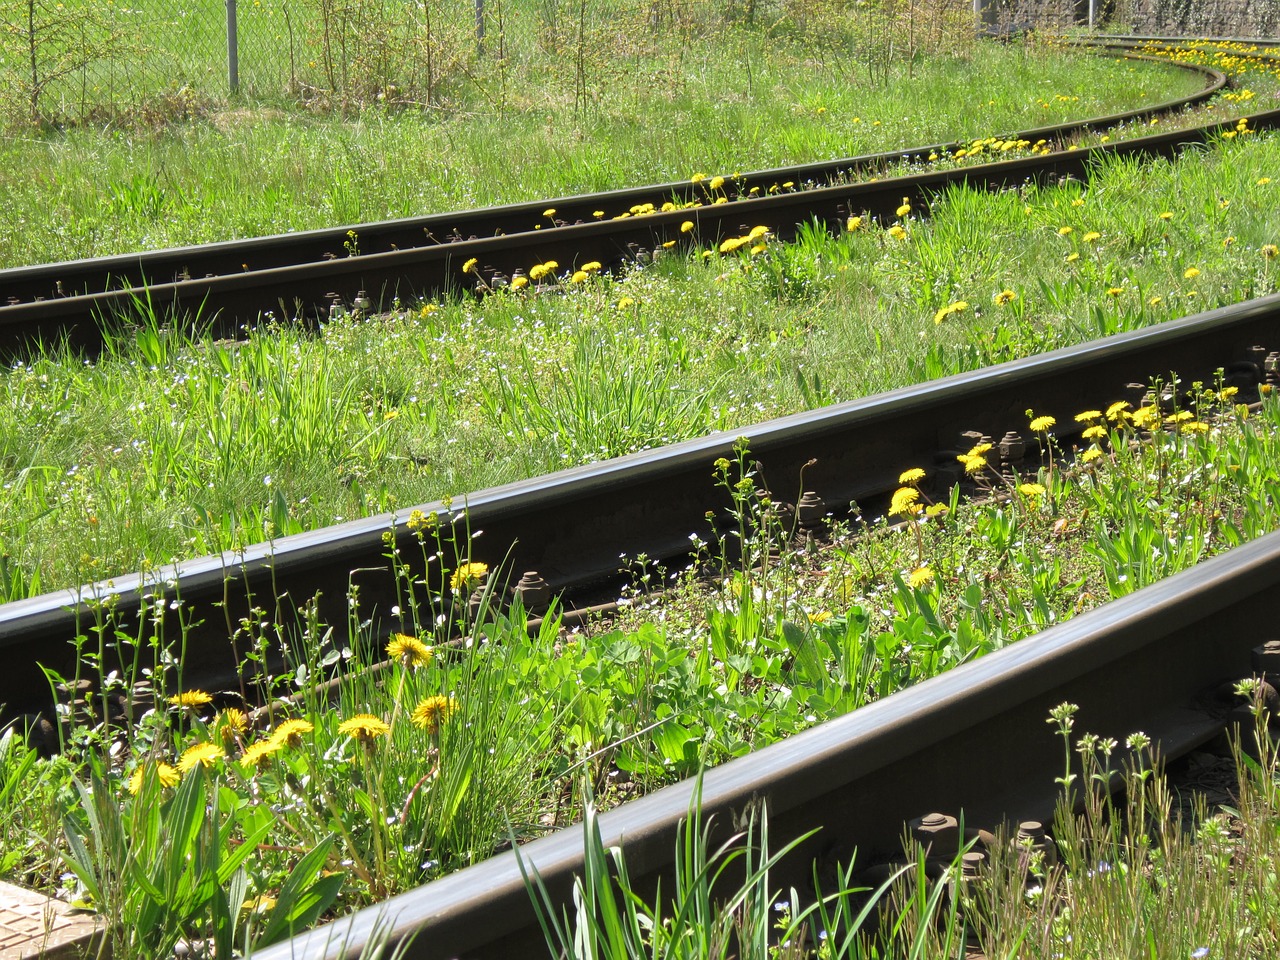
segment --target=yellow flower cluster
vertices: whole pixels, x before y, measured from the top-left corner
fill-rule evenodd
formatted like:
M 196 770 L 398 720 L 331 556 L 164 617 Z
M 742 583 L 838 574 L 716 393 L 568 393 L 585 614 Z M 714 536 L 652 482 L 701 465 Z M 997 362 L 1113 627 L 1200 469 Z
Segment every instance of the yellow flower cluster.
M 935 324 L 940 324 L 950 316 L 960 313 L 968 309 L 969 303 L 963 300 L 958 300 L 951 303 L 944 307 L 937 310 L 934 316 L 934 320 Z

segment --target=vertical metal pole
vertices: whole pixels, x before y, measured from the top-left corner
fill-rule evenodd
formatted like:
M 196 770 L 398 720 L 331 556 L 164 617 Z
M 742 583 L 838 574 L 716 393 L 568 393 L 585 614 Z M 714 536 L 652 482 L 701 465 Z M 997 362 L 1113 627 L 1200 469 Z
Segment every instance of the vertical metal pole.
M 227 50 L 229 89 L 232 94 L 237 93 L 239 88 L 238 65 L 237 1 L 238 0 L 226 0 Z
M 475 0 L 475 27 L 477 58 L 479 59 L 483 57 L 484 50 L 485 30 L 484 0 Z
M 1090 30 L 1093 30 L 1095 25 L 1095 8 L 1096 0 L 1089 0 L 1089 21 L 1088 26 Z

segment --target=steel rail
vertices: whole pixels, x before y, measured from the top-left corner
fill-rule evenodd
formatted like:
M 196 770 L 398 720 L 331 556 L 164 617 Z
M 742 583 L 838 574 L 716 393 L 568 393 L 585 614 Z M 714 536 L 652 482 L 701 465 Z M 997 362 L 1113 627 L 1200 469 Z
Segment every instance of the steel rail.
M 753 803 L 766 802 L 771 836 L 785 842 L 818 828 L 769 878 L 780 889 L 812 889 L 813 868 L 857 856 L 861 865 L 895 857 L 907 821 L 935 810 L 962 816 L 966 825 L 988 827 L 1030 819 L 1050 822 L 1063 750 L 1047 720 L 1051 708 L 1066 701 L 1077 704 L 1080 729 L 1119 740 L 1139 730 L 1151 735 L 1166 758 L 1179 756 L 1224 730 L 1226 712 L 1210 696 L 1215 684 L 1249 677 L 1255 669 L 1252 653 L 1274 618 L 1274 599 L 1280 589 L 1280 533 L 1275 533 L 903 692 L 706 772 L 700 795 L 702 814 L 727 825 Z M 508 852 L 255 954 L 261 960 L 356 958 L 366 944 L 385 936 L 392 944 L 411 938 L 403 956 L 419 960 L 547 955 L 515 853 Z M 677 827 L 690 810 L 695 784 L 685 781 L 623 805 L 598 820 L 605 845 L 623 847 L 631 876 L 641 885 L 673 872 Z M 519 857 L 540 875 L 559 902 L 567 904 L 573 876 L 583 874 L 582 832 L 572 827 L 520 847 Z
M 364 291 L 371 303 L 412 302 L 507 277 L 553 258 L 564 266 L 596 261 L 608 266 L 648 258 L 666 242 L 682 239 L 681 223 L 693 220 L 699 240 L 718 240 L 763 224 L 784 240 L 793 236 L 798 224 L 819 220 L 832 227 L 855 213 L 888 218 L 906 196 L 923 211 L 930 195 L 954 183 L 974 183 L 997 189 L 1060 176 L 1084 177 L 1090 163 L 1103 154 L 1167 156 L 1233 128 L 1226 122 L 1114 144 L 860 184 L 841 183 L 848 176 L 866 176 L 898 161 L 923 161 L 932 150 L 953 150 L 964 144 L 944 144 L 730 177 L 739 200 L 618 219 L 595 219 L 594 211 L 626 211 L 639 202 L 708 200 L 705 184 L 683 182 L 503 207 L 140 254 L 0 271 L 0 346 L 10 360 L 28 353 L 36 343 L 64 343 L 90 354 L 101 350 L 105 318 L 128 317 L 144 307 L 206 328 L 217 336 L 234 336 L 269 312 L 283 318 L 322 317 L 335 301 L 351 305 Z M 1181 109 L 1216 94 L 1227 82 L 1224 75 L 1207 67 L 1179 65 L 1205 74 L 1211 81 L 1197 94 L 1129 112 L 1025 132 L 1021 138 L 1055 140 Z M 1255 129 L 1280 124 L 1280 110 L 1252 116 Z M 532 229 L 552 206 L 560 226 Z M 339 256 L 352 232 L 360 248 L 359 256 Z M 464 276 L 461 266 L 475 257 L 478 270 Z M 788 182 L 807 188 L 773 194 Z M 746 196 L 754 185 L 763 195 Z
M 1025 409 L 1066 412 L 1105 405 L 1123 396 L 1127 384 L 1178 373 L 1186 381 L 1212 382 L 1215 369 L 1228 369 L 1243 398 L 1256 389 L 1265 355 L 1280 345 L 1280 294 L 1098 341 L 666 447 L 474 493 L 452 520 L 457 538 L 471 537 L 470 555 L 497 570 L 538 572 L 555 592 L 582 597 L 617 574 L 620 554 L 678 563 L 688 552 L 690 534 L 707 532 L 707 512 L 723 516 L 728 506 L 712 479 L 712 466 L 744 434 L 776 499 L 798 501 L 802 482 L 839 517 L 854 500 L 873 510 L 908 466 L 951 463 L 964 430 L 1001 438 L 1007 430 L 1025 430 Z M 330 624 L 345 625 L 348 588 L 357 585 L 376 634 L 396 629 L 390 610 L 398 600 L 383 535 L 392 529 L 402 564 L 419 552 L 403 511 L 285 537 L 232 554 L 195 559 L 152 572 L 0 605 L 0 652 L 9 668 L 0 675 L 0 702 L 19 712 L 40 709 L 49 699 L 41 665 L 69 677 L 76 662 L 72 638 L 92 633 L 96 606 L 111 605 L 123 630 L 145 631 L 159 624 L 176 636 L 179 605 L 186 624 L 184 680 L 202 676 L 210 687 L 235 675 L 227 626 L 261 606 L 279 622 L 290 622 L 316 593 L 319 615 Z M 448 518 L 450 509 L 439 503 L 422 507 Z M 140 615 L 136 611 L 144 596 L 157 598 Z
M 685 180 L 596 193 L 237 240 L 0 270 L 0 303 L 61 298 L 167 282 L 348 258 L 352 243 L 364 254 L 392 252 L 417 247 L 582 223 L 626 213 L 641 203 L 710 201 L 706 185 Z M 753 186 L 766 194 L 785 183 L 829 184 L 853 176 L 864 176 L 904 160 L 923 160 L 932 152 L 954 151 L 968 142 L 961 141 L 742 173 L 725 178 L 737 194 L 747 194 Z M 1190 95 L 1130 111 L 1027 130 L 1017 137 L 1059 143 L 1083 131 L 1167 114 L 1210 99 L 1228 83 L 1219 71 L 1197 65 L 1175 64 L 1180 68 L 1203 75 L 1206 87 Z M 1086 46 L 1132 51 L 1132 46 L 1122 39 Z M 550 222 L 544 213 L 550 208 L 557 213 Z

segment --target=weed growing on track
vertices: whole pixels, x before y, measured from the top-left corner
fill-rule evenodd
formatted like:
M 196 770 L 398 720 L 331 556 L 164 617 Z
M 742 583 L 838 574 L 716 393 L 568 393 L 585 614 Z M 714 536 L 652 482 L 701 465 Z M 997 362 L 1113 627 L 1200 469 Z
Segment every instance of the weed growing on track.
M 0 205 L 8 229 L 0 237 L 0 267 L 341 225 L 686 179 L 700 171 L 714 175 L 850 156 L 1037 127 L 1163 101 L 1199 89 L 1200 78 L 1152 64 L 1135 71 L 1102 57 L 1057 49 L 1033 41 L 1011 45 L 975 41 L 960 53 L 919 62 L 909 77 L 905 65 L 893 64 L 883 83 L 867 81 L 846 57 L 822 64 L 823 83 L 814 86 L 815 52 L 801 41 L 780 43 L 763 32 L 736 28 L 703 35 L 696 46 L 654 53 L 656 76 L 645 77 L 646 57 L 609 68 L 628 70 L 585 113 L 570 109 L 553 73 L 537 68 L 516 83 L 522 94 L 498 113 L 481 89 L 468 87 L 450 107 L 423 112 L 368 109 L 353 120 L 245 109 L 129 137 L 88 128 L 7 138 L 0 142 L 0 167 L 6 186 Z
M 91 365 L 53 350 L 0 376 L 0 462 L 3 466 L 1 596 L 15 598 L 379 512 L 723 429 L 740 429 L 767 418 L 999 362 L 1272 292 L 1280 265 L 1270 212 L 1280 180 L 1280 139 L 1251 133 L 1167 162 L 1105 161 L 1086 182 L 989 194 L 957 187 L 934 200 L 929 221 L 912 214 L 890 225 L 860 219 L 839 238 L 806 227 L 791 245 L 764 238 L 730 255 L 692 229 L 652 267 L 615 276 L 595 272 L 572 284 L 569 264 L 521 290 L 412 307 L 394 315 L 333 321 L 316 334 L 269 322 L 235 342 L 212 343 L 174 333 L 144 316 L 114 340 L 106 358 Z
M 1114 408 L 1106 437 L 1090 437 L 1073 464 L 1051 468 L 1034 454 L 1022 477 L 1008 481 L 983 468 L 971 475 L 998 495 L 987 504 L 930 496 L 931 473 L 904 463 L 902 505 L 931 498 L 949 509 L 922 511 L 897 528 L 871 517 L 859 536 L 781 552 L 794 533 L 764 499 L 745 444 L 736 458 L 710 468 L 708 482 L 723 485 L 730 525 L 710 528 L 705 563 L 724 578 L 709 588 L 701 563 L 679 578 L 681 585 L 662 606 L 638 595 L 622 621 L 563 634 L 553 613 L 532 637 L 521 609 L 501 610 L 494 603 L 501 571 L 487 569 L 452 535 L 453 519 L 422 514 L 410 518 L 421 556 L 388 555 L 404 573 L 394 614 L 403 633 L 387 641 L 373 637 L 358 592 L 351 594 L 351 645 L 339 647 L 331 629 L 305 614 L 300 624 L 277 623 L 255 610 L 232 632 L 242 669 L 241 692 L 184 690 L 177 637 L 131 637 L 117 632 L 109 606 L 86 633 L 82 673 L 93 692 L 53 718 L 63 754 L 38 760 L 18 732 L 1 739 L 0 846 L 11 874 L 91 900 L 98 908 L 156 911 L 146 885 L 128 887 L 138 876 L 157 884 L 189 840 L 226 899 L 262 906 L 258 930 L 279 932 L 274 910 L 320 881 L 317 862 L 345 877 L 341 891 L 328 887 L 302 900 L 336 896 L 335 908 L 351 908 L 485 857 L 513 825 L 522 839 L 557 826 L 580 808 L 586 790 L 610 802 L 739 755 L 998 648 L 1110 595 L 1119 595 L 1277 525 L 1280 403 L 1269 393 L 1257 409 L 1236 409 L 1231 389 L 1201 387 L 1184 412 Z M 193 801 L 195 778 L 219 799 L 218 831 L 172 837 L 157 848 L 135 793 L 157 791 L 161 811 Z M 169 899 L 165 938 L 224 938 L 234 933 L 209 899 Z M 176 868 L 164 882 L 209 893 L 205 880 Z M 126 669 L 109 673 L 93 665 L 113 649 Z M 1038 424 L 1062 448 L 1067 438 L 1055 424 Z M 332 696 L 316 683 L 340 675 L 344 681 Z M 259 855 L 242 861 L 235 851 L 254 843 Z M 161 667 L 143 670 L 154 647 Z

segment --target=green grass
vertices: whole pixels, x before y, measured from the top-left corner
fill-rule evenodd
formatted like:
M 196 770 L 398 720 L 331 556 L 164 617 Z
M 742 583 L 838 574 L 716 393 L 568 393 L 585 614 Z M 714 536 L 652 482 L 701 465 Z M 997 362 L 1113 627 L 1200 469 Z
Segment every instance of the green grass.
M 652 68 L 671 78 L 636 84 L 628 78 L 646 74 L 646 65 L 624 60 L 626 75 L 603 81 L 589 111 L 576 110 L 556 73 L 522 81 L 513 103 L 496 110 L 475 92 L 448 108 L 430 111 L 368 109 L 352 119 L 232 104 L 191 120 L 129 135 L 88 128 L 6 137 L 0 145 L 0 174 L 6 182 L 0 212 L 10 226 L 0 237 L 0 267 L 315 228 L 685 179 L 698 172 L 725 173 L 996 134 L 1157 102 L 1198 87 L 1199 79 L 1162 65 L 1126 63 L 1039 46 L 982 44 L 919 64 L 910 77 L 900 65 L 884 83 L 869 81 L 853 64 L 816 66 L 812 49 L 736 29 L 696 46 L 657 50 Z
M 993 195 L 957 188 L 936 199 L 930 221 L 908 219 L 901 241 L 871 222 L 838 238 L 807 229 L 795 244 L 766 243 L 766 253 L 703 256 L 696 239 L 648 269 L 617 278 L 596 276 L 556 297 L 528 291 L 421 306 L 396 315 L 330 323 L 317 334 L 267 324 L 238 345 L 194 342 L 142 322 L 94 365 L 51 352 L 0 377 L 0 495 L 6 594 L 16 598 L 299 530 L 398 508 L 721 429 L 738 429 L 772 417 L 1082 341 L 1275 291 L 1280 259 L 1266 256 L 1278 238 L 1269 216 L 1280 181 L 1280 139 L 1249 135 L 1143 167 L 1132 161 L 1107 161 L 1083 182 Z

